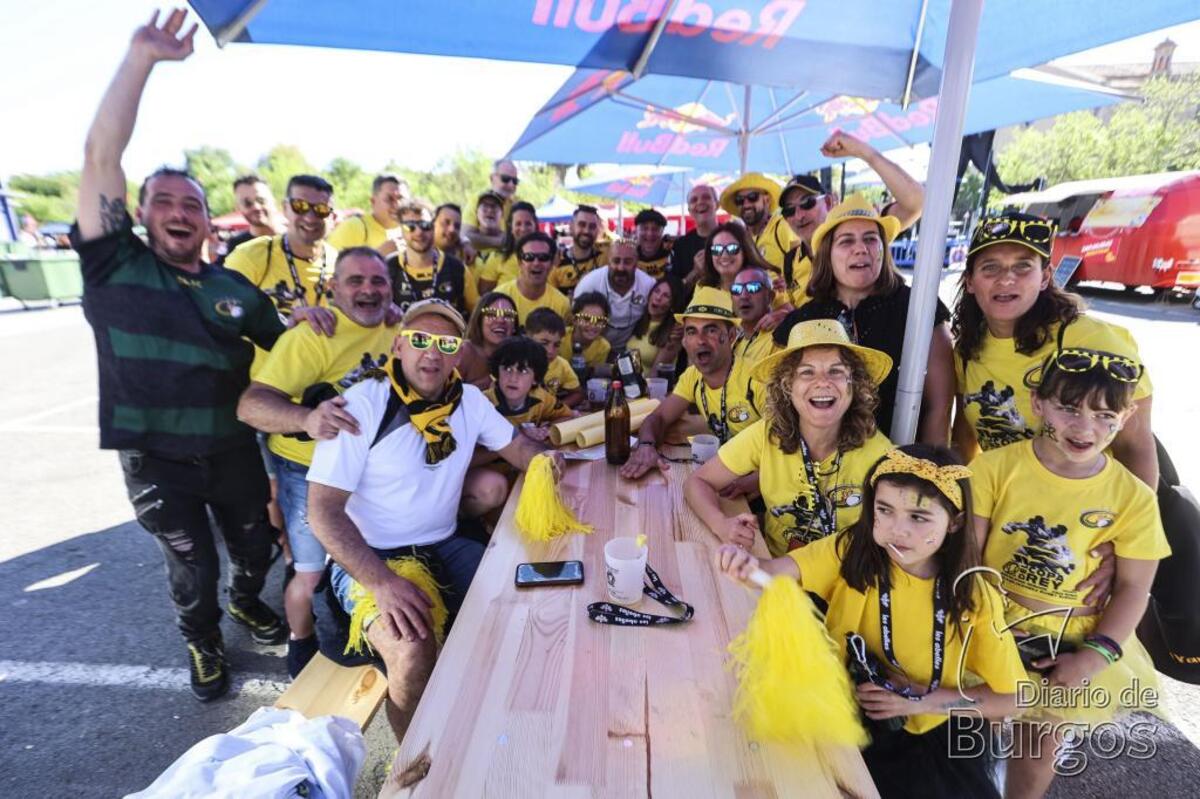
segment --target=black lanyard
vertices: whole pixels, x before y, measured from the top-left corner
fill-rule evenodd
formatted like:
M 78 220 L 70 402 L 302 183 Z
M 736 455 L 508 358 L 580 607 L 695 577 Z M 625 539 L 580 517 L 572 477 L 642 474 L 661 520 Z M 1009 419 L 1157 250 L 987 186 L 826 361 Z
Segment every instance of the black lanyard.
M 939 687 L 943 670 L 946 628 L 948 610 L 942 577 L 938 575 L 934 581 L 931 679 L 926 694 L 917 694 L 908 686 L 898 687 L 881 674 L 876 673 L 868 667 L 872 683 L 913 701 L 917 701 L 925 695 L 934 691 Z M 882 647 L 886 658 L 893 668 L 904 673 L 894 654 L 891 614 L 891 589 L 879 593 L 879 607 Z M 865 644 L 860 636 L 855 635 L 848 640 L 853 655 L 862 665 L 867 666 Z
M 731 358 L 731 363 L 721 390 L 720 399 L 720 418 L 711 415 L 707 400 L 707 385 L 701 375 L 697 385 L 699 393 L 700 404 L 707 423 L 710 429 L 717 437 L 721 443 L 725 443 L 729 434 L 729 427 L 727 421 L 727 395 L 728 385 L 732 377 L 732 371 L 736 357 L 735 353 Z
M 806 442 L 801 436 L 800 447 L 805 473 L 805 478 L 812 491 L 814 511 L 807 529 L 802 531 L 801 539 L 805 544 L 836 533 L 836 513 L 831 502 L 822 492 L 813 460 Z M 837 480 L 836 476 L 840 471 L 841 451 L 838 450 L 830 473 L 835 475 L 835 485 Z M 817 536 L 809 535 L 815 522 L 817 526 Z
M 403 254 L 399 270 L 399 280 L 403 285 L 400 289 L 400 294 L 412 298 L 400 304 L 402 309 L 406 309 L 409 304 L 435 295 L 437 290 L 437 282 L 444 260 L 439 257 L 439 251 L 434 248 L 433 253 L 434 262 L 430 281 L 430 290 L 426 296 L 420 296 L 416 287 L 416 283 L 424 283 L 411 276 L 408 272 L 407 249 Z
M 288 242 L 288 238 L 285 233 L 281 239 L 281 247 L 288 265 L 291 277 L 296 288 L 298 302 L 303 305 L 307 304 L 306 294 L 296 266 L 294 257 Z M 314 291 L 314 297 L 316 305 L 320 305 L 325 293 L 326 265 L 326 251 L 323 241 L 320 245 L 321 258 L 318 270 L 318 279 Z M 310 262 L 312 266 L 317 266 L 316 262 Z
M 645 570 L 650 585 L 643 584 L 643 593 L 665 605 L 681 609 L 681 615 L 677 617 L 650 614 L 607 602 L 593 603 L 587 606 L 587 614 L 592 621 L 602 624 L 612 624 L 626 626 L 652 626 L 685 623 L 694 617 L 694 608 L 676 597 L 665 587 L 655 571 L 647 563 Z

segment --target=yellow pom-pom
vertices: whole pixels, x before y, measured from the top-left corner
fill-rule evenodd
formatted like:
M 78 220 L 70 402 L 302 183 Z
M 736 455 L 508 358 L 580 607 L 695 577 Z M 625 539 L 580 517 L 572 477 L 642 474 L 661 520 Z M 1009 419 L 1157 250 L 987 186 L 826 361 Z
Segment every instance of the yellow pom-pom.
M 553 472 L 553 462 L 550 456 L 541 453 L 531 460 L 515 514 L 515 521 L 518 529 L 529 542 L 545 542 L 571 531 L 590 533 L 593 527 L 580 521 L 559 495 Z
M 386 564 L 393 573 L 413 583 L 431 599 L 432 603 L 430 610 L 435 638 L 439 645 L 444 641 L 446 623 L 448 614 L 439 585 L 425 564 L 415 556 L 389 559 Z M 348 597 L 355 603 L 350 618 L 349 632 L 344 654 L 359 654 L 372 649 L 364 628 L 380 614 L 374 596 L 356 581 L 352 581 Z
M 734 715 L 755 739 L 780 742 L 819 742 L 823 744 L 864 746 L 867 742 L 848 675 L 837 650 L 812 603 L 796 581 L 776 576 L 766 587 L 746 630 L 728 646 L 739 682 L 734 701 Z

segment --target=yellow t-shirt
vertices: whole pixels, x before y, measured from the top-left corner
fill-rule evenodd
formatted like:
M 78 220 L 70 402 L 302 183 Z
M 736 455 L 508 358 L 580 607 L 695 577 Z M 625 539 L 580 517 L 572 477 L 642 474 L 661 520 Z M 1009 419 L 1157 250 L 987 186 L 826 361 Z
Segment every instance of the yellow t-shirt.
M 1100 543 L 1112 540 L 1117 557 L 1157 560 L 1170 555 L 1154 492 L 1126 468 L 1109 455 L 1102 470 L 1091 478 L 1073 479 L 1053 474 L 1038 459 L 1029 440 L 981 453 L 971 464 L 974 514 L 991 520 L 984 552 L 984 564 L 1001 572 L 1007 591 L 1063 606 L 1082 607 L 1085 591 L 1076 590 L 1079 583 L 1095 570 L 1101 561 L 1089 554 Z
M 811 259 L 797 251 L 792 269 L 791 280 L 788 285 L 788 297 L 794 307 L 798 308 L 812 299 L 806 293 L 808 284 L 811 279 L 813 265 Z
M 580 381 L 567 360 L 560 356 L 556 357 L 548 366 L 543 384 L 548 391 L 558 397 L 574 391 L 580 388 Z
M 239 272 L 271 298 L 282 316 L 289 316 L 293 307 L 301 300 L 309 306 L 328 306 L 329 281 L 332 279 L 337 251 L 326 243 L 317 247 L 315 261 L 310 261 L 294 255 L 293 260 L 300 286 L 293 277 L 283 245 L 283 235 L 260 237 L 239 246 L 225 258 L 224 267 Z M 318 286 L 321 290 L 321 297 L 317 293 Z
M 611 344 L 601 335 L 583 349 L 583 355 L 587 364 L 592 367 L 606 363 L 611 349 Z M 568 327 L 560 346 L 560 352 L 574 354 L 574 347 L 572 339 L 573 327 Z
M 779 348 L 775 343 L 772 333 L 768 331 L 758 331 L 747 336 L 739 330 L 739 335 L 734 347 L 734 352 L 738 362 L 748 369 L 751 368 L 763 359 L 776 352 Z
M 973 610 L 963 615 L 961 626 L 947 619 L 940 687 L 959 688 L 959 664 L 974 677 L 965 683 L 976 686 L 980 680 L 997 693 L 1016 694 L 1019 682 L 1028 679 L 1011 632 L 1006 630 L 1002 597 L 982 578 L 976 578 Z M 842 555 L 838 550 L 838 536 L 831 536 L 787 553 L 799 566 L 803 588 L 824 598 L 829 605 L 824 620 L 833 640 L 845 654 L 846 634 L 853 632 L 863 637 L 868 650 L 884 664 L 878 589 L 872 585 L 864 593 L 851 588 L 841 576 Z M 890 571 L 893 645 L 894 656 L 910 681 L 927 687 L 933 675 L 932 639 L 934 578 L 922 579 L 909 574 L 893 564 Z M 921 735 L 946 722 L 948 715 L 918 714 L 906 718 L 905 731 Z M 962 645 L 970 629 L 969 646 Z
M 287 331 L 279 338 L 254 377 L 255 381 L 287 393 L 297 404 L 308 387 L 320 383 L 329 383 L 340 393 L 358 381 L 368 369 L 385 367 L 400 326 L 379 325 L 371 328 L 360 326 L 337 308 L 332 307 L 337 320 L 334 336 L 330 337 L 318 334 L 306 323 Z M 310 464 L 315 443 L 272 433 L 268 441 L 269 450 L 282 457 L 305 466 Z
M 765 400 L 765 389 L 762 384 L 752 380 L 737 360 L 725 384 L 718 388 L 712 388 L 704 380 L 699 370 L 692 364 L 680 375 L 673 393 L 691 404 L 695 404 L 706 418 L 710 430 L 724 441 L 748 427 L 761 417 L 760 407 Z M 721 423 L 722 393 L 725 393 L 726 420 L 728 435 L 722 437 Z
M 498 400 L 498 388 L 494 385 L 483 393 L 487 398 L 514 427 L 527 423 L 540 424 L 553 422 L 572 417 L 572 411 L 546 390 L 536 386 L 530 391 L 524 409 L 512 413 L 506 408 L 502 408 Z
M 785 254 L 796 244 L 796 236 L 782 216 L 777 211 L 768 221 L 763 230 L 755 239 L 755 243 L 760 253 L 777 273 L 782 273 L 783 263 Z
M 493 248 L 487 248 L 477 252 L 473 265 L 478 279 L 492 281 L 498 284 L 504 282 L 508 279 L 515 279 L 519 271 L 519 262 L 513 254 L 512 259 L 518 264 L 517 273 L 510 278 L 500 279 L 501 266 L 508 261 L 500 250 Z
M 497 286 L 495 290 L 508 296 L 512 299 L 517 308 L 519 323 L 523 326 L 529 314 L 535 309 L 541 307 L 547 307 L 559 314 L 566 322 L 571 316 L 571 306 L 568 298 L 552 286 L 546 285 L 545 290 L 541 297 L 535 300 L 526 298 L 518 288 L 516 279 Z
M 803 546 L 823 536 L 815 511 L 814 498 L 808 483 L 801 452 L 786 454 L 771 439 L 767 419 L 759 419 L 723 445 L 718 452 L 722 464 L 739 476 L 759 471 L 759 488 L 766 506 L 764 538 L 772 555 L 778 557 L 794 547 Z M 835 529 L 840 531 L 852 526 L 861 516 L 862 485 L 868 471 L 893 445 L 881 432 L 877 432 L 859 448 L 843 453 L 834 453 L 813 466 L 822 495 L 833 505 Z
M 388 239 L 388 229 L 381 225 L 373 215 L 368 213 L 345 219 L 339 223 L 329 235 L 326 240 L 339 251 L 357 246 L 365 246 L 377 249 Z M 392 227 L 399 227 L 398 223 Z
M 987 450 L 1033 437 L 1041 429 L 1041 422 L 1033 413 L 1028 378 L 1057 347 L 1058 324 L 1051 328 L 1046 344 L 1031 354 L 1016 353 L 1014 338 L 1000 339 L 985 331 L 979 354 L 964 366 L 962 357 L 955 353 L 956 388 L 963 405 L 965 418 L 975 432 L 981 449 Z M 1137 345 L 1125 328 L 1082 315 L 1069 325 L 1064 334 L 1064 346 L 1137 354 Z M 1144 372 L 1133 394 L 1136 400 L 1150 396 L 1153 390 L 1149 375 Z
M 592 270 L 608 265 L 609 242 L 605 241 L 596 243 L 593 254 L 589 258 L 576 260 L 571 254 L 570 248 L 561 248 L 559 256 L 559 263 L 552 272 L 550 278 L 550 284 L 567 293 L 572 292 L 580 279 Z
M 654 362 L 660 348 L 651 343 L 650 338 L 662 323 L 655 323 L 651 322 L 645 335 L 640 337 L 631 337 L 626 344 L 626 348 L 631 351 L 637 350 L 640 356 L 644 368 L 649 369 Z

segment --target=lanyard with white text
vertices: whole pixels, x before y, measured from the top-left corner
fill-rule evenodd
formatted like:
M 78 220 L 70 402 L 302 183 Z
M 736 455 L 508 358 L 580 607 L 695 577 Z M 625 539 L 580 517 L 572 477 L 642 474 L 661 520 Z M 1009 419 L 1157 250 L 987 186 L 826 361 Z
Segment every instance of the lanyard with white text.
M 681 615 L 676 617 L 645 613 L 607 602 L 593 603 L 587 606 L 587 614 L 592 621 L 603 624 L 612 624 L 626 626 L 650 626 L 685 623 L 694 617 L 694 607 L 676 597 L 665 586 L 655 571 L 647 564 L 645 568 L 646 577 L 651 585 L 643 585 L 643 593 L 665 605 L 680 609 Z
M 729 427 L 727 419 L 727 396 L 728 384 L 732 378 L 733 360 L 731 360 L 730 366 L 721 389 L 720 398 L 720 418 L 715 417 L 710 411 L 707 400 L 707 386 L 702 375 L 698 382 L 697 386 L 699 393 L 700 404 L 707 423 L 710 429 L 717 437 L 721 443 L 725 443 L 729 435 Z
M 830 501 L 822 492 L 813 460 L 806 442 L 800 437 L 800 447 L 805 473 L 805 478 L 812 491 L 814 510 L 813 518 L 819 526 L 819 534 L 814 540 L 834 534 L 836 530 L 836 514 Z M 841 450 L 835 454 L 835 459 L 829 474 L 837 474 L 840 470 Z M 837 476 L 833 479 L 836 485 Z
M 927 693 L 931 693 L 937 689 L 940 684 L 944 663 L 945 634 L 948 611 L 944 584 L 940 574 L 935 578 L 933 604 L 932 662 L 931 677 Z M 891 620 L 891 595 L 890 590 L 880 591 L 879 606 L 882 647 L 886 658 L 893 668 L 904 673 L 894 654 L 892 625 Z M 911 688 L 896 686 L 880 675 L 880 679 L 876 682 L 879 686 L 913 701 L 919 700 L 924 694 L 916 694 Z

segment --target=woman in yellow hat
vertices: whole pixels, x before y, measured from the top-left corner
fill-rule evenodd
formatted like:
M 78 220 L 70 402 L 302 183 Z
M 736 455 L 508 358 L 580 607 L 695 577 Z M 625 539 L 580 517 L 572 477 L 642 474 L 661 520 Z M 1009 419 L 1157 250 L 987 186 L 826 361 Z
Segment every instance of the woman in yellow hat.
M 881 216 L 862 194 L 852 195 L 831 210 L 811 238 L 814 263 L 807 293 L 812 299 L 789 314 L 775 331 L 776 343 L 783 345 L 793 324 L 812 319 L 837 319 L 854 342 L 886 352 L 896 364 L 900 362 L 907 319 L 910 289 L 892 262 L 889 245 L 901 228 L 901 222 L 893 216 Z M 944 445 L 949 441 L 950 417 L 954 394 L 954 368 L 948 309 L 939 301 L 935 314 L 934 327 L 922 399 L 917 439 L 925 444 Z M 879 387 L 879 404 L 874 414 L 879 429 L 890 435 L 899 374 L 894 371 Z
M 850 527 L 860 516 L 863 480 L 870 467 L 893 446 L 876 428 L 873 412 L 878 399 L 877 387 L 892 369 L 892 359 L 885 353 L 852 343 L 841 325 L 831 320 L 814 320 L 794 325 L 785 349 L 760 361 L 751 371 L 752 377 L 767 384 L 765 417 L 748 427 L 719 449 L 718 454 L 687 479 L 684 496 L 694 511 L 723 541 L 750 547 L 760 526 L 752 513 L 729 518 L 720 509 L 718 493 L 739 478 L 758 470 L 760 491 L 766 506 L 764 538 L 773 557 Z

